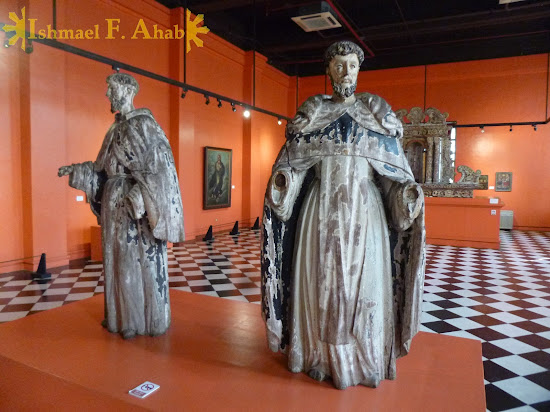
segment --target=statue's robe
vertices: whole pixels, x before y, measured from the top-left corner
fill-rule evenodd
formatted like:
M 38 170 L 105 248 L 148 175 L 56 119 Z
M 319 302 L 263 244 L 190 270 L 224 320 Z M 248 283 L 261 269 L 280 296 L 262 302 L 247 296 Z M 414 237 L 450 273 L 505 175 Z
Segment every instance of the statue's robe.
M 179 185 L 173 157 L 168 140 L 148 109 L 136 109 L 124 115 L 117 114 L 115 121 L 107 133 L 96 161 L 76 164 L 69 180 L 70 186 L 84 191 L 102 229 L 106 327 L 112 332 L 127 332 L 142 335 L 158 335 L 164 333 L 170 325 L 170 310 L 167 253 L 167 241 L 180 242 L 184 240 L 183 212 Z
M 266 326 L 269 346 L 274 351 L 280 350 L 288 355 L 288 368 L 294 372 L 306 372 L 318 379 L 330 375 L 337 388 L 360 384 L 376 387 L 382 379 L 395 379 L 395 359 L 406 354 L 419 327 L 425 264 L 425 238 L 422 189 L 415 183 L 401 146 L 402 126 L 388 104 L 378 96 L 361 93 L 353 104 L 336 104 L 328 96 L 318 95 L 307 100 L 287 127 L 287 140 L 276 160 L 266 194 L 263 219 L 262 252 L 262 311 Z M 414 213 L 407 208 L 405 188 L 413 184 L 421 194 Z

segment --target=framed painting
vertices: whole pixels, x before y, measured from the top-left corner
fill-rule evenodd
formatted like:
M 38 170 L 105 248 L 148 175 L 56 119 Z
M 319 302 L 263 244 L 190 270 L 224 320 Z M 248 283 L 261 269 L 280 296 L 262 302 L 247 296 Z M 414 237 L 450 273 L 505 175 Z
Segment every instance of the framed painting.
M 480 174 L 479 179 L 478 183 L 482 186 L 482 188 L 478 190 L 487 190 L 488 188 L 488 175 L 481 175 Z
M 512 172 L 496 172 L 495 185 L 495 191 L 505 192 L 506 191 L 511 191 L 512 185 Z
M 227 208 L 231 206 L 231 184 L 232 162 L 232 150 L 213 147 L 205 147 L 204 154 L 204 184 L 203 209 Z

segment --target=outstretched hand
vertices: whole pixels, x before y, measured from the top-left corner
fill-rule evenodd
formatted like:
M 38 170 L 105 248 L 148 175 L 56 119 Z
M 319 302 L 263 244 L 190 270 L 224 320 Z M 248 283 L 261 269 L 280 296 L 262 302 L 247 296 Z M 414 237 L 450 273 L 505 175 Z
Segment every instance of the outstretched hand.
M 71 165 L 67 165 L 69 166 L 63 166 L 58 169 L 58 177 L 69 175 L 72 173 L 73 173 L 73 166 Z

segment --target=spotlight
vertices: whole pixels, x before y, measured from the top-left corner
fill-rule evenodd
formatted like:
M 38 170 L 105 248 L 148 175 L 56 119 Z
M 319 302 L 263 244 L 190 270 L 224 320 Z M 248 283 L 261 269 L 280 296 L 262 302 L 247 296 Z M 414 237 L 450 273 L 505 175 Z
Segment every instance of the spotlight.
M 509 131 L 512 132 L 513 131 L 513 127 L 511 124 L 510 127 Z
M 120 68 L 114 65 L 112 66 L 112 70 L 116 71 L 118 73 L 120 70 Z
M 282 124 L 282 120 L 279 118 L 277 122 L 279 126 L 280 125 Z
M 5 48 L 9 48 L 10 47 L 9 40 L 7 37 L 4 43 L 4 46 Z
M 208 95 L 205 94 L 204 96 L 206 100 L 205 99 L 205 104 L 208 105 L 210 104 L 210 100 Z
M 28 54 L 30 54 L 34 51 L 32 43 L 29 39 L 28 42 L 26 46 L 25 51 Z
M 537 131 L 537 125 L 535 124 L 533 124 L 534 131 Z
M 233 113 L 234 112 L 236 112 L 235 103 L 232 102 L 231 105 Z
M 186 96 L 187 91 L 186 89 L 182 89 L 181 97 L 183 100 Z
M 486 132 L 484 130 L 484 126 L 481 126 L 480 129 L 481 129 L 481 133 L 482 133 Z
M 218 108 L 220 108 L 222 107 L 222 103 L 221 99 L 218 98 L 217 100 L 218 102 L 218 106 L 217 104 Z
M 243 115 L 245 118 L 249 118 L 250 116 L 250 111 L 247 109 L 245 109 L 244 113 L 243 111 Z

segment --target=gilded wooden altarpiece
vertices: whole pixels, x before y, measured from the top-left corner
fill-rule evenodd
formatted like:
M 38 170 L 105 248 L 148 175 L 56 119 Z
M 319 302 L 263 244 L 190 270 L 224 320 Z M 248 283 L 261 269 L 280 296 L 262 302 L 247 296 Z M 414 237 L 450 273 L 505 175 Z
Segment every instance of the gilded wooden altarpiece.
M 436 108 L 430 107 L 424 111 L 419 107 L 414 107 L 409 111 L 402 109 L 396 111 L 396 115 L 401 121 L 403 125 L 403 148 L 412 170 L 416 182 L 421 183 L 425 195 L 435 197 L 461 197 L 468 198 L 473 197 L 473 190 L 479 188 L 478 179 L 481 171 L 473 172 L 468 166 L 459 166 L 458 171 L 464 175 L 457 183 L 453 183 L 455 174 L 453 161 L 451 157 L 451 140 L 450 133 L 453 125 L 446 121 L 450 114 L 441 112 Z

